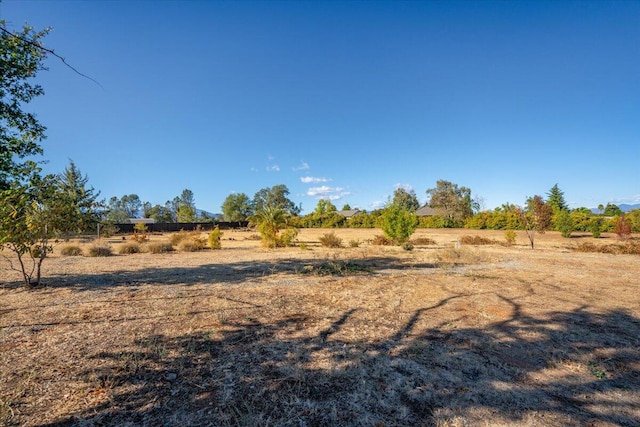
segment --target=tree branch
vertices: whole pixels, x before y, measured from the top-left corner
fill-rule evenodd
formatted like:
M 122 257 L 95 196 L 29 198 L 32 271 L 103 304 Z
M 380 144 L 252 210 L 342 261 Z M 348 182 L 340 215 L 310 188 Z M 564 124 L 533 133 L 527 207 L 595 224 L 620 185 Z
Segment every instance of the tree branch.
M 74 67 L 67 62 L 65 58 L 57 54 L 54 50 L 46 48 L 40 44 L 25 38 L 18 34 L 12 32 L 8 30 L 4 27 L 0 25 L 0 31 L 6 34 L 17 38 L 24 42 L 56 57 L 66 66 L 80 76 L 85 78 L 97 84 L 100 88 L 104 89 L 102 85 L 96 80 L 89 76 L 84 74 L 79 71 Z

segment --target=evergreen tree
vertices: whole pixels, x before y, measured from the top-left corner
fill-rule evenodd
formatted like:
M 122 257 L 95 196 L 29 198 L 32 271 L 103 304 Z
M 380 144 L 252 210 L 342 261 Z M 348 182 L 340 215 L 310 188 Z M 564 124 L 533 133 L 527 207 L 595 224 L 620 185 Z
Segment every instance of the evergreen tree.
M 559 189 L 558 184 L 555 184 L 550 190 L 547 194 L 548 197 L 547 202 L 549 206 L 550 206 L 554 213 L 559 211 L 568 210 L 568 207 L 564 198 L 564 193 Z
M 88 176 L 83 174 L 76 166 L 74 162 L 70 160 L 70 164 L 62 173 L 57 176 L 57 197 L 66 204 L 67 229 L 78 232 L 94 230 L 98 220 L 97 208 L 99 205 L 97 198 L 100 194 L 92 187 L 87 187 L 88 180 Z

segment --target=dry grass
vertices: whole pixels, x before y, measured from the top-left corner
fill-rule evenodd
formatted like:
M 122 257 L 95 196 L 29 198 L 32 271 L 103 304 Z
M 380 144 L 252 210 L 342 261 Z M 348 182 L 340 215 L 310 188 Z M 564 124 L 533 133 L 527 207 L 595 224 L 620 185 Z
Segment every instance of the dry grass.
M 319 238 L 327 230 L 302 230 L 299 236 L 311 249 L 287 248 L 267 251 L 246 232 L 229 232 L 229 240 L 220 251 L 115 256 L 105 259 L 54 255 L 45 264 L 47 287 L 29 291 L 19 286 L 18 274 L 0 265 L 0 425 L 30 426 L 97 425 L 335 426 L 590 425 L 597 426 L 640 424 L 640 265 L 638 256 L 574 252 L 556 232 L 536 237 L 536 250 L 521 246 L 454 247 L 466 230 L 420 230 L 415 237 L 433 238 L 435 244 L 408 252 L 400 248 L 363 244 L 356 248 L 331 249 L 320 247 Z M 377 230 L 336 230 L 341 239 L 367 242 Z M 168 244 L 169 236 L 151 236 L 152 244 Z M 497 239 L 503 232 L 480 232 L 481 237 Z M 107 242 L 117 251 L 123 241 L 114 238 Z M 608 239 L 580 238 L 600 246 Z
M 465 235 L 460 238 L 460 244 L 471 245 L 477 245 L 475 246 L 484 245 L 488 245 L 497 244 L 497 241 L 481 236 L 477 235 L 473 236 Z

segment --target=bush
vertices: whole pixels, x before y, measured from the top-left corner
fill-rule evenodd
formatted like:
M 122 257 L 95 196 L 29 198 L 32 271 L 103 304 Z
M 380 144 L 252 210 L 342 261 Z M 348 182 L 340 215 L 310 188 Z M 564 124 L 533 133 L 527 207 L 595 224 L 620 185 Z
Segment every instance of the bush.
M 350 240 L 349 243 L 349 247 L 354 248 L 358 248 L 360 246 L 361 242 L 360 240 Z
M 488 245 L 496 243 L 495 241 L 490 239 L 479 236 L 471 236 L 465 235 L 460 238 L 460 243 L 470 245 Z
M 402 244 L 402 248 L 407 251 L 410 251 L 414 249 L 414 245 L 410 242 L 408 241 Z
M 103 244 L 93 244 L 95 245 L 90 246 L 88 250 L 88 256 L 93 257 L 104 257 L 111 256 L 112 254 L 112 249 L 109 245 Z
M 415 214 L 397 205 L 391 205 L 384 209 L 382 216 L 380 218 L 380 226 L 385 236 L 391 240 L 396 244 L 400 245 L 408 240 L 415 230 L 418 224 L 418 220 Z
M 326 233 L 319 238 L 320 242 L 323 247 L 335 248 L 339 248 L 343 246 L 341 238 L 337 236 L 334 232 L 330 232 L 332 233 Z
M 154 242 L 147 245 L 147 249 L 150 253 L 155 254 L 172 252 L 174 249 L 172 244 L 171 243 L 163 242 Z
M 75 245 L 67 245 L 62 247 L 60 251 L 63 256 L 79 256 L 83 255 L 83 251 L 82 250 L 79 246 Z
M 601 218 L 593 217 L 589 222 L 589 230 L 594 238 L 599 238 L 601 235 L 602 222 L 603 222 Z
M 293 228 L 288 228 L 282 231 L 281 231 L 279 237 L 278 235 L 277 240 L 276 247 L 290 247 L 295 245 L 295 240 L 298 234 L 297 229 Z
M 257 241 L 261 240 L 261 236 L 258 234 L 253 234 L 245 238 L 245 240 Z
M 411 243 L 416 246 L 420 246 L 420 245 L 424 246 L 429 245 L 435 245 L 436 243 L 433 239 L 426 237 L 420 237 L 416 238 L 410 240 Z
M 636 242 L 631 241 L 623 244 L 596 245 L 592 243 L 588 242 L 581 243 L 575 246 L 574 249 L 579 252 L 593 252 L 611 254 L 620 255 L 618 254 L 635 255 L 640 255 L 640 242 Z
M 140 244 L 136 242 L 131 242 L 121 246 L 118 251 L 119 254 L 133 254 L 141 252 Z
M 374 245 L 389 246 L 393 245 L 393 242 L 388 238 L 384 236 L 380 235 L 377 235 L 372 239 L 371 244 Z
M 174 246 L 178 246 L 181 241 L 190 237 L 190 233 L 184 230 L 181 230 L 180 232 L 174 233 L 170 236 L 170 243 Z
M 206 242 L 204 238 L 197 236 L 193 235 L 188 238 L 181 240 L 177 247 L 178 247 L 178 250 L 186 252 L 195 252 L 204 249 L 206 246 Z
M 216 250 L 221 248 L 221 238 L 223 234 L 218 227 L 216 227 L 209 233 L 208 238 L 209 247 Z
M 570 237 L 573 230 L 573 221 L 568 211 L 564 210 L 560 210 L 556 215 L 555 222 L 556 229 L 561 232 L 562 237 L 566 238 Z
M 514 230 L 506 230 L 505 233 L 505 242 L 506 246 L 511 246 L 515 244 L 516 240 L 516 234 Z
M 145 243 L 148 239 L 148 238 L 147 234 L 134 233 L 131 237 L 131 238 L 134 242 L 141 243 Z
M 614 231 L 618 236 L 619 240 L 628 240 L 631 235 L 631 227 L 624 214 L 620 214 L 617 219 L 615 225 Z

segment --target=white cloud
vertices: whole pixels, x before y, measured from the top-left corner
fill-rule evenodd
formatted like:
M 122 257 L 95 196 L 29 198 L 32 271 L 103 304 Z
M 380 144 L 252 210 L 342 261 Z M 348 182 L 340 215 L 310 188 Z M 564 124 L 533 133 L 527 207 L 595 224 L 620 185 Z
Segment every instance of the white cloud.
M 340 187 L 331 187 L 325 185 L 317 187 L 312 187 L 307 190 L 307 195 L 310 196 L 315 197 L 319 199 L 338 200 L 342 198 L 351 194 L 351 193 L 347 191 L 343 191 L 344 189 Z
M 250 171 L 254 172 L 258 172 L 258 169 L 253 167 L 252 168 L 251 166 Z
M 325 178 L 317 177 L 305 176 L 307 177 L 301 177 L 301 182 L 306 183 L 315 183 L 328 182 L 329 180 Z
M 295 167 L 292 168 L 293 171 L 298 171 L 307 170 L 310 168 L 308 164 L 306 162 L 302 161 L 301 160 L 301 164 L 299 166 Z
M 266 170 L 269 172 L 276 172 L 280 171 L 280 167 L 277 165 L 269 165 L 271 166 L 267 166 Z

